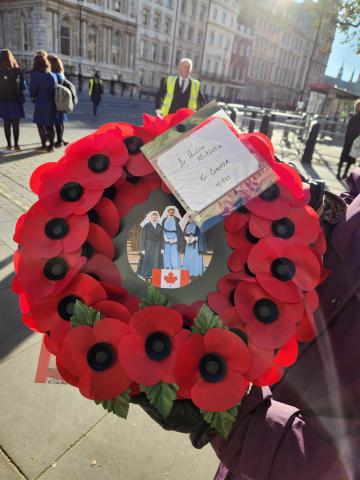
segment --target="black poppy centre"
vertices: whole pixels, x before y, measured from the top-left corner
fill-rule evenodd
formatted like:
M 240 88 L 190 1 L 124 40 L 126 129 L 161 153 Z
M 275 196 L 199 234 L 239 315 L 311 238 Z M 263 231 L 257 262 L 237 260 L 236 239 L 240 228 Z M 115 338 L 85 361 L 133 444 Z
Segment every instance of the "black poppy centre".
M 48 238 L 53 239 L 61 239 L 65 237 L 68 233 L 69 231 L 69 226 L 67 222 L 62 218 L 55 218 L 48 221 L 45 226 L 45 233 Z
M 108 157 L 108 156 L 101 154 L 97 154 L 92 156 L 88 159 L 88 166 L 90 170 L 94 173 L 102 173 L 109 169 L 110 161 Z
M 87 258 L 88 260 L 92 258 L 95 252 L 95 250 L 92 244 L 86 241 L 82 246 L 81 252 L 81 256 L 83 256 Z
M 50 259 L 45 263 L 44 268 L 44 275 L 50 280 L 59 280 L 64 279 L 69 269 L 68 265 L 64 259 L 59 257 L 55 257 Z
M 111 186 L 105 189 L 103 195 L 103 197 L 107 198 L 111 200 L 112 200 L 115 198 L 117 191 L 117 189 L 115 185 L 111 185 Z
M 249 242 L 255 244 L 259 242 L 259 238 L 253 236 L 249 229 L 249 227 L 247 227 L 246 232 L 246 237 Z
M 277 220 L 273 222 L 271 227 L 273 235 L 280 238 L 287 239 L 291 238 L 294 235 L 295 231 L 295 226 L 293 222 L 288 218 L 284 217 L 284 218 Z
M 64 185 L 63 186 L 60 191 L 60 195 L 63 200 L 67 202 L 75 202 L 79 200 L 83 196 L 84 192 L 84 188 L 79 183 L 75 182 L 69 182 Z
M 159 361 L 163 360 L 169 356 L 171 352 L 171 341 L 168 335 L 162 332 L 154 332 L 147 337 L 145 344 L 145 350 L 147 354 L 152 360 Z
M 94 345 L 89 349 L 87 356 L 87 362 L 90 367 L 91 368 L 96 371 L 99 372 L 103 371 L 111 367 L 115 362 L 116 358 L 116 354 L 112 346 L 107 343 L 102 342 Z
M 89 219 L 90 223 L 97 224 L 99 224 L 100 220 L 100 218 L 98 212 L 94 209 L 90 209 L 87 214 Z
M 70 320 L 74 313 L 74 310 L 77 299 L 78 300 L 82 302 L 83 301 L 81 298 L 74 295 L 70 295 L 63 298 L 62 298 L 57 307 L 57 309 L 58 313 L 63 320 L 70 321 Z
M 276 321 L 279 315 L 279 311 L 278 307 L 275 302 L 269 299 L 264 298 L 259 300 L 255 303 L 253 308 L 253 312 L 258 321 L 265 324 L 274 323 L 272 322 Z
M 136 136 L 132 136 L 125 139 L 124 142 L 127 148 L 129 154 L 135 154 L 140 153 L 141 148 L 144 144 L 143 140 L 140 137 Z
M 280 257 L 272 262 L 271 269 L 273 276 L 279 280 L 283 281 L 287 281 L 291 280 L 294 276 L 296 272 L 296 268 L 294 263 L 289 259 L 284 257 Z
M 201 375 L 207 382 L 212 383 L 216 383 L 222 380 L 226 376 L 227 368 L 226 363 L 222 356 L 217 353 L 209 353 L 204 355 L 200 361 L 199 370 Z
M 265 201 L 267 202 L 271 202 L 277 200 L 280 194 L 280 190 L 277 184 L 274 184 L 270 186 L 270 187 L 260 194 L 260 198 Z

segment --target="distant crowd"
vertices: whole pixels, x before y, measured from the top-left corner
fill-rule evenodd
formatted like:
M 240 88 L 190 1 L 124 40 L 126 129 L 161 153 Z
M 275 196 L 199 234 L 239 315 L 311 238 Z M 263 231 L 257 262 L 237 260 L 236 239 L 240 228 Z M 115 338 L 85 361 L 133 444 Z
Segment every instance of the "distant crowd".
M 34 105 L 33 121 L 37 126 L 41 144 L 35 151 L 42 152 L 50 152 L 57 148 L 68 144 L 64 139 L 64 126 L 68 118 L 68 113 L 72 112 L 77 102 L 76 88 L 65 76 L 64 67 L 60 58 L 43 50 L 38 51 L 34 58 L 32 68 L 26 79 L 14 56 L 9 49 L 0 50 L 0 116 L 4 123 L 4 131 L 7 144 L 5 151 L 20 151 L 19 139 L 20 135 L 20 120 L 25 117 L 24 109 L 25 97 L 24 92 L 28 87 L 31 100 Z M 103 83 L 97 71 L 89 83 L 89 94 L 93 103 L 93 112 L 96 116 L 103 91 Z

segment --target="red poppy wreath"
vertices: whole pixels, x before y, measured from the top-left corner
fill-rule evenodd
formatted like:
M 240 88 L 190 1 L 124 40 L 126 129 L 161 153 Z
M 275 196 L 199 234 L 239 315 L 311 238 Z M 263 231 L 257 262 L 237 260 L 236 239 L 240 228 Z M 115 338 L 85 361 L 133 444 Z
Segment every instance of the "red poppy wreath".
M 145 202 L 152 191 L 160 189 L 170 192 L 140 150 L 143 145 L 187 118 L 192 112 L 186 109 L 162 118 L 145 115 L 142 127 L 119 122 L 107 124 L 92 134 L 68 146 L 63 157 L 57 162 L 42 165 L 31 175 L 30 186 L 39 199 L 17 222 L 14 239 L 20 245 L 14 256 L 15 274 L 13 289 L 19 296 L 22 319 L 29 328 L 43 334 L 46 347 L 56 358 L 58 370 L 65 381 L 78 388 L 83 396 L 102 404 L 104 408 L 126 418 L 132 396 L 143 391 L 164 417 L 168 415 L 175 400 L 190 399 L 205 417 L 224 437 L 228 436 L 238 408 L 251 385 L 272 385 L 282 378 L 285 369 L 296 361 L 298 342 L 310 341 L 316 334 L 313 313 L 319 304 L 316 289 L 323 276 L 322 260 L 324 241 L 317 214 L 307 203 L 308 199 L 299 176 L 291 167 L 275 161 L 273 146 L 269 140 L 259 133 L 238 135 L 242 142 L 265 159 L 277 175 L 278 182 L 224 219 L 227 245 L 233 250 L 227 261 L 228 273 L 217 280 L 217 291 L 208 293 L 206 301 L 200 299 L 190 305 L 181 304 L 171 305 L 161 290 L 149 286 L 146 298 L 139 299 L 129 292 L 114 259 L 113 239 L 121 229 L 121 220 L 137 205 Z

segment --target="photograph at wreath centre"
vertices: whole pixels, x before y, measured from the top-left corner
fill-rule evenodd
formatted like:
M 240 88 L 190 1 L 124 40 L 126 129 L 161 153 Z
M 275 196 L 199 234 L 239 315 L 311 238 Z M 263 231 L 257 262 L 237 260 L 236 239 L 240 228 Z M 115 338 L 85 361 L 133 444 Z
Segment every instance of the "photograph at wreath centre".
M 311 208 L 301 178 L 294 168 L 276 161 L 272 142 L 260 133 L 242 134 L 217 104 L 212 103 L 195 113 L 185 108 L 161 118 L 145 114 L 141 126 L 118 122 L 104 125 L 93 133 L 69 145 L 60 161 L 40 165 L 31 176 L 30 187 L 39 199 L 18 220 L 14 235 L 19 247 L 14 256 L 15 277 L 11 286 L 18 295 L 23 322 L 31 329 L 44 335 L 36 381 L 45 383 L 70 383 L 82 396 L 125 419 L 132 404 L 145 398 L 146 408 L 164 423 L 173 409 L 186 404 L 206 428 L 226 439 L 234 426 L 239 406 L 254 386 L 270 386 L 280 381 L 286 368 L 297 361 L 298 343 L 311 341 L 317 335 L 313 316 L 318 304 L 316 288 L 323 279 L 324 234 L 316 211 Z

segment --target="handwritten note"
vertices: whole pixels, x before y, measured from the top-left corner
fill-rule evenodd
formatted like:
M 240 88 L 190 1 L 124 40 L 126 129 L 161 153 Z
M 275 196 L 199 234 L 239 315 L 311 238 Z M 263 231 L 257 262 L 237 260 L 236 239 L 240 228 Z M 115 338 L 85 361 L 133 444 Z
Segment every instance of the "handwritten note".
M 214 119 L 179 142 L 158 157 L 158 166 L 187 204 L 192 211 L 201 211 L 255 172 L 258 168 L 259 162 L 227 126 L 221 118 Z

